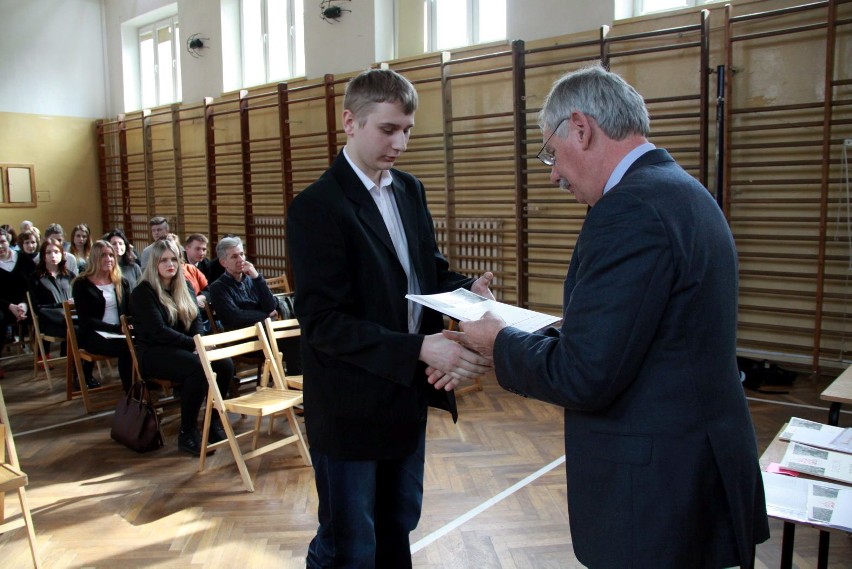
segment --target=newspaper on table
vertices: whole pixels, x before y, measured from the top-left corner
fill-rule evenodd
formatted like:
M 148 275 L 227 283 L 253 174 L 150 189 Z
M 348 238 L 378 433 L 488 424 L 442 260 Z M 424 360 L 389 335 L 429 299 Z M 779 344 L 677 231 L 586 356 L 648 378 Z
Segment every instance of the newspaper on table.
M 451 292 L 428 295 L 419 295 L 407 294 L 406 298 L 442 313 L 461 322 L 479 319 L 486 311 L 490 311 L 501 317 L 508 325 L 526 332 L 534 332 L 561 320 L 561 318 L 488 299 L 461 288 Z
M 805 523 L 813 523 L 852 532 L 852 488 L 831 483 L 764 472 L 763 477 L 767 514 L 773 517 Z
M 852 455 L 845 453 L 837 452 L 800 443 L 791 440 L 780 464 L 784 468 L 811 475 L 840 481 L 852 485 Z
M 782 440 L 794 441 L 807 445 L 845 453 L 852 454 L 852 429 L 828 425 L 795 417 L 792 417 L 784 431 L 779 437 Z

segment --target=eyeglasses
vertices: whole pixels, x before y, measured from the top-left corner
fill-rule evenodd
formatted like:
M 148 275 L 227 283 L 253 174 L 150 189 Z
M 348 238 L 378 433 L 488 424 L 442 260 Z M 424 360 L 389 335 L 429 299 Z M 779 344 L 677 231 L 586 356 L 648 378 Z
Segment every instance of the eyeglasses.
M 549 143 L 561 125 L 567 118 L 560 121 L 554 129 L 549 137 L 545 141 L 541 149 L 536 156 L 541 162 L 547 166 L 552 166 L 555 164 L 556 160 L 555 154 L 547 149 Z

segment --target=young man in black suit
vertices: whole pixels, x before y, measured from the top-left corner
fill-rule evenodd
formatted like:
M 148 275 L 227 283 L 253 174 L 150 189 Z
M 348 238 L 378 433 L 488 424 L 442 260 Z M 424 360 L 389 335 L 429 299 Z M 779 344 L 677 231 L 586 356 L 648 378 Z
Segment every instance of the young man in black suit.
M 569 516 L 576 557 L 588 567 L 752 567 L 755 545 L 769 538 L 766 511 L 755 437 L 736 362 L 738 272 L 735 246 L 725 218 L 708 191 L 676 164 L 668 153 L 648 142 L 649 117 L 642 97 L 620 77 L 598 66 L 570 73 L 555 83 L 539 116 L 545 142 L 538 158 L 551 168 L 551 180 L 590 207 L 573 253 L 564 287 L 563 328 L 532 335 L 510 327 L 493 315 L 461 325 L 462 333 L 446 333 L 483 354 L 492 355 L 499 384 L 507 389 L 564 407 Z
M 464 287 L 489 297 L 490 272 L 475 280 L 450 271 L 446 260 L 438 250 L 422 183 L 411 175 L 391 168 L 407 146 L 417 104 L 416 90 L 405 78 L 390 70 L 370 70 L 354 78 L 347 87 L 342 118 L 348 144 L 321 178 L 298 195 L 289 208 L 287 234 L 296 289 L 295 308 L 302 330 L 302 342 L 306 430 L 311 449 L 319 501 L 319 529 L 309 548 L 306 567 L 411 567 L 409 534 L 416 526 L 421 513 L 427 405 L 442 407 L 457 417 L 453 390 L 461 380 L 476 378 L 490 369 L 489 360 L 441 336 L 442 316 L 405 299 L 406 293 L 438 293 Z

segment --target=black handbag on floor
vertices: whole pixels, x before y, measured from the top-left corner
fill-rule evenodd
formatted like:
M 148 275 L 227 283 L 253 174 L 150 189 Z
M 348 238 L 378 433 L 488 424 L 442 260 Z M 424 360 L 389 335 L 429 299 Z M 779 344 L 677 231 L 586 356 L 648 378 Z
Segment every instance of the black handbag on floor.
M 151 402 L 150 394 L 144 382 L 138 381 L 133 384 L 125 397 L 120 399 L 115 412 L 111 433 L 111 438 L 140 453 L 158 449 L 164 444 L 156 411 Z

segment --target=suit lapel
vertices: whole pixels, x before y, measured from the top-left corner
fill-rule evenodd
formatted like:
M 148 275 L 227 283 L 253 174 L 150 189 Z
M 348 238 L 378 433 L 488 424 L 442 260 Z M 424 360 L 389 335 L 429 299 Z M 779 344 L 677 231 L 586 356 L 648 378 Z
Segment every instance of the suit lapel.
M 396 253 L 390 235 L 376 203 L 358 176 L 349 164 L 341 150 L 333 164 L 331 170 L 346 197 L 351 201 L 358 217 L 366 228 L 382 242 L 396 260 Z

